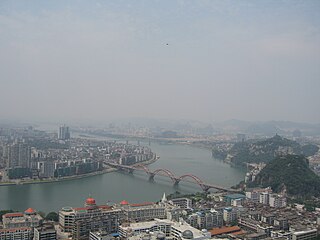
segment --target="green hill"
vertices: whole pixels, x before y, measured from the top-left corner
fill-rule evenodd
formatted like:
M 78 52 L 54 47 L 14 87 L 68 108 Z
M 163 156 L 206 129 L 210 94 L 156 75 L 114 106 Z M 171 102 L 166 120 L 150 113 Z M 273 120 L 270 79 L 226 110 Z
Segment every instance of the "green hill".
M 245 163 L 256 163 L 263 162 L 268 163 L 277 156 L 285 154 L 293 154 L 309 156 L 313 155 L 317 152 L 319 148 L 315 145 L 310 144 L 301 146 L 298 142 L 284 138 L 276 134 L 274 137 L 263 140 L 254 141 L 250 141 L 235 143 L 229 150 L 225 151 L 218 151 L 215 149 L 213 149 L 212 153 L 214 157 L 221 158 L 221 157 L 229 162 L 234 165 L 242 165 Z
M 255 180 L 250 186 L 259 186 L 266 187 L 270 186 L 275 192 L 279 192 L 285 186 L 289 195 L 305 197 L 320 196 L 320 177 L 315 174 L 308 166 L 307 160 L 304 156 L 294 155 L 289 155 L 285 156 L 277 157 L 275 159 L 269 162 L 266 166 L 257 176 Z

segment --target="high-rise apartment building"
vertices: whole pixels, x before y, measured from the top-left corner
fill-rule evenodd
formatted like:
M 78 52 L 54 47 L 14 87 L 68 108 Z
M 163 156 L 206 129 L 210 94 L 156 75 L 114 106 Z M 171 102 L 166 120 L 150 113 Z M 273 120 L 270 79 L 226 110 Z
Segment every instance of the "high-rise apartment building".
M 8 146 L 7 147 L 7 162 L 6 167 L 9 168 L 13 168 L 17 167 L 28 168 L 30 167 L 31 151 L 31 148 L 25 143 L 14 143 Z
M 70 136 L 69 127 L 65 125 L 59 127 L 59 131 L 58 138 L 61 140 L 65 140 L 70 139 Z

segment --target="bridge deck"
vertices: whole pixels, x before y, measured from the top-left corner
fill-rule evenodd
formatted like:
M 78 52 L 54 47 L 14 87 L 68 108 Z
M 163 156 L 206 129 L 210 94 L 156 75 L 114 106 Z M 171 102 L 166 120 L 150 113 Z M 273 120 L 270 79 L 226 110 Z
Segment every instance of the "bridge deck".
M 144 166 L 139 168 L 139 166 L 132 165 L 130 166 L 113 163 L 105 161 L 104 162 L 105 164 L 118 169 L 124 169 L 134 171 L 141 171 L 145 172 L 151 176 L 157 175 L 165 177 L 169 177 L 174 180 L 175 180 L 175 183 L 179 183 L 181 181 L 192 183 L 196 183 L 205 191 L 210 190 L 208 189 L 213 188 L 219 190 L 231 192 L 239 192 L 239 190 L 232 189 L 212 184 L 204 182 L 201 179 L 194 175 L 190 174 L 183 175 L 178 177 L 168 170 L 166 169 L 157 169 L 153 171 Z M 189 180 L 184 177 L 189 177 L 196 181 L 193 181 Z

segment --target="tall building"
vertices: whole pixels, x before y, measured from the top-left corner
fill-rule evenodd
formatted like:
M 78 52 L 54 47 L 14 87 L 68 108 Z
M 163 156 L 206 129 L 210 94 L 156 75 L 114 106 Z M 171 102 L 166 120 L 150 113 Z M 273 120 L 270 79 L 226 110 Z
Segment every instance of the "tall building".
M 7 162 L 6 167 L 9 168 L 17 168 L 15 167 L 29 168 L 30 166 L 31 153 L 31 149 L 27 144 L 23 143 L 14 143 L 8 146 L 7 147 Z
M 70 139 L 70 136 L 69 127 L 65 125 L 59 127 L 59 131 L 58 138 L 61 140 L 65 140 Z
M 59 211 L 59 224 L 62 231 L 71 233 L 73 239 L 88 239 L 90 231 L 96 231 L 100 230 L 104 231 L 108 233 L 112 233 L 116 232 L 122 215 L 121 209 L 117 209 L 110 206 L 104 205 L 98 206 L 93 198 L 88 198 L 85 203 L 85 206 L 81 208 L 76 208 L 66 207 Z
M 260 193 L 259 199 L 259 203 L 267 205 L 269 204 L 269 193 L 267 192 L 264 192 Z

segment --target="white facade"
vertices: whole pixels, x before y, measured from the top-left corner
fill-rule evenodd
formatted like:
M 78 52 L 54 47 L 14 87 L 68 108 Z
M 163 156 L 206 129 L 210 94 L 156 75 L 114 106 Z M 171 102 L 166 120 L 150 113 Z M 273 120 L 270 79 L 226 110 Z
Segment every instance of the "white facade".
M 183 209 L 188 209 L 192 208 L 192 200 L 188 198 L 175 198 L 177 199 L 172 199 L 171 201 L 174 205 L 178 206 Z
M 223 219 L 226 223 L 230 223 L 236 221 L 238 217 L 238 210 L 234 208 L 228 207 L 229 208 L 224 208 L 223 213 Z
M 178 240 L 183 239 L 184 233 L 191 233 L 193 237 L 192 239 L 200 240 L 211 239 L 211 234 L 206 231 L 201 231 L 192 227 L 188 224 L 182 220 L 179 222 L 175 222 L 168 220 L 163 220 L 157 219 L 153 221 L 134 223 L 124 225 L 124 224 L 119 227 L 119 232 L 120 236 L 127 239 L 133 236 L 137 236 L 149 232 L 162 232 L 169 238 L 174 240 Z
M 261 194 L 260 192 L 259 199 L 259 203 L 267 205 L 269 204 L 269 193 L 267 192 L 262 192 Z
M 0 239 L 3 240 L 30 240 L 32 235 L 32 228 L 12 228 L 10 229 L 0 229 Z
M 287 203 L 286 197 L 283 196 L 278 194 L 270 194 L 269 197 L 269 203 L 270 207 L 280 208 L 285 207 L 286 207 Z
M 316 239 L 317 235 L 317 229 L 313 229 L 311 230 L 302 231 L 294 232 L 292 235 L 292 240 L 307 240 Z

